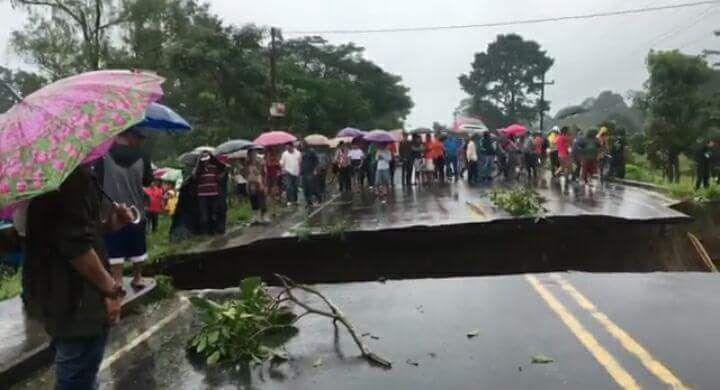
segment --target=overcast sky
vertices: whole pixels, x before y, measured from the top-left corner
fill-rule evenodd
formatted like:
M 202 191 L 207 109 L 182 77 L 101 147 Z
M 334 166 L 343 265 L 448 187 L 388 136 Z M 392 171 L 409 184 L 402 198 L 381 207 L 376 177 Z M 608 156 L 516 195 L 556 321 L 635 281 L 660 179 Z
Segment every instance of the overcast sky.
M 430 125 L 434 121 L 451 123 L 453 110 L 465 95 L 456 79 L 461 73 L 468 72 L 475 52 L 484 51 L 498 34 L 514 32 L 538 42 L 556 61 L 547 77 L 557 83 L 546 90 L 552 112 L 608 89 L 624 94 L 628 89 L 640 89 L 647 75 L 643 59 L 649 49 L 679 48 L 688 53 L 697 54 L 704 48 L 720 49 L 720 38 L 713 37 L 712 31 L 719 28 L 720 5 L 702 6 L 644 14 L 507 27 L 483 28 L 462 30 L 351 35 L 325 35 L 333 43 L 352 41 L 366 48 L 366 55 L 388 71 L 401 76 L 405 85 L 409 87 L 415 106 L 408 119 L 408 126 Z M 237 24 L 251 23 L 280 27 L 283 31 L 429 26 L 453 24 L 472 24 L 520 19 L 573 15 L 688 2 L 690 0 L 582 0 L 359 0 L 209 0 L 212 10 L 227 22 Z M 10 32 L 23 24 L 24 15 L 11 9 L 7 1 L 0 0 L 0 65 L 17 66 L 21 61 L 6 47 Z M 294 36 L 286 33 L 285 38 Z

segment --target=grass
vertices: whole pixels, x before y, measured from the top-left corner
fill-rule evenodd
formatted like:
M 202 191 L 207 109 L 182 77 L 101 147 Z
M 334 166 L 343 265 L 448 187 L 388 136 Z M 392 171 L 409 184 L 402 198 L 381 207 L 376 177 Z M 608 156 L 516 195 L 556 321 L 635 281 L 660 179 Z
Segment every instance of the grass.
M 669 183 L 663 176 L 661 170 L 653 169 L 644 157 L 635 155 L 630 159 L 634 162 L 626 165 L 626 179 L 633 180 L 656 185 L 662 188 L 671 198 L 682 200 L 694 200 L 698 202 L 705 202 L 709 201 L 720 200 L 720 186 L 713 184 L 710 188 L 706 189 L 695 190 L 694 174 L 691 162 L 687 158 L 682 158 L 680 162 L 681 179 L 679 183 Z
M 7 299 L 13 298 L 21 293 L 21 270 L 0 269 L 0 301 Z
M 186 249 L 206 239 L 206 237 L 201 236 L 189 238 L 179 242 L 170 242 L 169 232 L 171 223 L 171 217 L 162 214 L 159 218 L 158 231 L 147 234 L 148 263 L 156 263 L 161 261 L 169 255 Z M 239 202 L 235 201 L 228 206 L 227 217 L 227 229 L 230 230 L 244 224 L 251 219 L 252 213 L 249 203 L 245 201 Z

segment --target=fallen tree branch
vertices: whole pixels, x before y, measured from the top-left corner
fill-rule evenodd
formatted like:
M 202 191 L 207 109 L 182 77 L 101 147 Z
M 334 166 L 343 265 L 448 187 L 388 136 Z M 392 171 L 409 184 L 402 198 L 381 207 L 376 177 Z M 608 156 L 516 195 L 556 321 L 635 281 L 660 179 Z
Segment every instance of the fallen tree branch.
M 331 301 L 316 289 L 303 285 L 298 284 L 286 276 L 278 274 L 275 274 L 282 284 L 284 288 L 281 294 L 285 294 L 287 299 L 297 305 L 306 310 L 306 312 L 299 316 L 296 320 L 308 314 L 315 314 L 330 318 L 335 322 L 339 322 L 343 324 L 352 337 L 361 352 L 362 357 L 372 363 L 388 368 L 392 368 L 392 362 L 377 354 L 371 351 L 369 347 L 364 343 L 352 324 L 338 307 Z M 301 290 L 318 297 L 326 304 L 330 311 L 325 311 L 312 307 L 298 298 L 293 293 L 293 289 Z

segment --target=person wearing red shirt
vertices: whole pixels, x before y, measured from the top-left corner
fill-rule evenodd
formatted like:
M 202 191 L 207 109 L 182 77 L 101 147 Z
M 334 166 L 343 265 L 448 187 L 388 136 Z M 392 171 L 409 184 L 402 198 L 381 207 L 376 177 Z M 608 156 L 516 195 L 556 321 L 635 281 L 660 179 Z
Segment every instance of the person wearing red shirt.
M 429 146 L 430 152 L 430 156 L 433 161 L 435 172 L 435 177 L 441 182 L 445 182 L 445 149 L 442 140 L 436 138 L 431 141 Z
M 558 157 L 560 161 L 560 166 L 555 173 L 557 176 L 561 173 L 568 174 L 572 171 L 572 162 L 569 151 L 570 139 L 568 132 L 570 130 L 566 127 L 563 127 L 560 132 L 556 139 L 556 144 L 558 153 Z
M 154 180 L 150 186 L 143 189 L 148 198 L 148 205 L 146 209 L 147 218 L 149 223 L 149 227 L 152 232 L 156 232 L 158 225 L 158 217 L 164 210 L 163 200 L 164 192 L 159 180 Z

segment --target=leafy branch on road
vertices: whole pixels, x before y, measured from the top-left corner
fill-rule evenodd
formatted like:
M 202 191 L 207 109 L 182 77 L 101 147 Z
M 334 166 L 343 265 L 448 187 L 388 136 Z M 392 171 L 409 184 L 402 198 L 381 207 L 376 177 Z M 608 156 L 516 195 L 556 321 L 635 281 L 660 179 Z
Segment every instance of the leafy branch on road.
M 188 348 L 204 357 L 208 365 L 221 364 L 236 364 L 242 362 L 260 364 L 268 360 L 288 360 L 288 355 L 278 347 L 297 332 L 296 323 L 307 315 L 318 315 L 332 319 L 335 326 L 339 322 L 347 329 L 360 350 L 361 356 L 370 362 L 388 368 L 392 365 L 390 361 L 372 352 L 362 340 L 352 324 L 338 307 L 316 289 L 297 283 L 285 276 L 276 274 L 283 287 L 279 294 L 273 297 L 259 277 L 245 278 L 241 283 L 241 291 L 238 297 L 221 303 L 200 297 L 190 297 L 191 302 L 201 313 L 202 329 L 190 340 Z M 297 297 L 298 291 L 317 297 L 326 307 L 318 308 Z M 294 313 L 289 305 L 291 303 L 304 311 L 299 314 Z
M 546 201 L 546 199 L 538 194 L 533 188 L 524 188 L 520 187 L 511 189 L 494 189 L 489 192 L 488 197 L 495 206 L 500 208 L 515 217 L 538 217 L 548 211 L 543 206 Z

